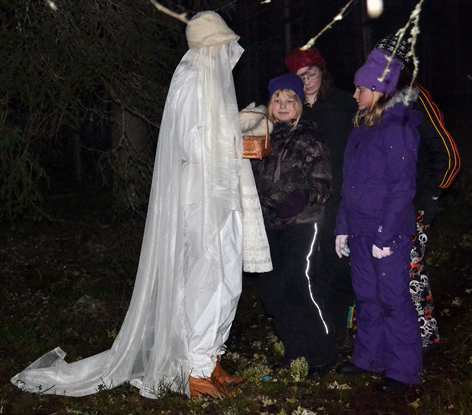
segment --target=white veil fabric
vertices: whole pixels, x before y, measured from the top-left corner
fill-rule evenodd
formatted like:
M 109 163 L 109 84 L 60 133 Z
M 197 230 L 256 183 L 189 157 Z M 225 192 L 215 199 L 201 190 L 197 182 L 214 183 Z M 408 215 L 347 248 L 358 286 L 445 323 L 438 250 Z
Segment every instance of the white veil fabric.
M 250 273 L 262 273 L 272 271 L 273 268 L 271 258 L 269 244 L 263 219 L 261 206 L 253 173 L 250 160 L 243 158 L 241 166 L 241 194 L 243 218 L 243 271 Z
M 188 377 L 209 377 L 214 369 L 217 356 L 223 353 L 241 292 L 242 254 L 241 162 L 242 144 L 232 70 L 244 50 L 237 43 L 237 37 L 216 13 L 205 12 L 195 16 L 188 25 L 200 17 L 219 19 L 223 22 L 224 41 L 212 46 L 193 47 L 186 53 L 177 67 L 171 82 L 161 124 L 145 228 L 134 289 L 127 314 L 117 337 L 109 350 L 73 363 L 64 361 L 65 354 L 59 347 L 45 354 L 10 380 L 19 388 L 29 392 L 75 396 L 87 395 L 128 382 L 139 388 L 141 396 L 157 398 L 162 390 L 168 389 L 188 394 Z

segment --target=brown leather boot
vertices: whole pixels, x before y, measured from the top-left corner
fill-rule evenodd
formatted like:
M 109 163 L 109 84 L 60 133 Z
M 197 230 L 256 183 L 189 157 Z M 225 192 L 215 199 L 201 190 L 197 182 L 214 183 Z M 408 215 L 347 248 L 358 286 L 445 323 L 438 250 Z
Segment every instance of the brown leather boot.
M 211 376 L 212 380 L 216 383 L 223 386 L 236 386 L 244 383 L 244 379 L 242 377 L 231 375 L 225 371 L 222 367 L 219 356 L 216 363 L 215 368 Z
M 196 399 L 204 397 L 208 397 L 217 398 L 221 399 L 225 397 L 225 392 L 218 385 L 213 382 L 211 378 L 196 378 L 189 375 L 189 379 L 190 399 Z

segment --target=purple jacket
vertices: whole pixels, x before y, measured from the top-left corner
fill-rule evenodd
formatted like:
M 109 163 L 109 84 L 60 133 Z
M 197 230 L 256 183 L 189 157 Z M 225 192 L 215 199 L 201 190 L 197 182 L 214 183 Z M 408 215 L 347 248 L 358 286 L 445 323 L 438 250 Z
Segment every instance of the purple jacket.
M 416 128 L 420 123 L 422 118 L 421 113 L 398 103 L 384 112 L 382 120 L 373 127 L 361 126 L 353 129 L 349 137 L 344 158 L 342 200 L 338 213 L 336 231 L 336 235 L 364 235 L 373 237 L 375 245 L 381 247 L 392 246 L 399 235 L 408 236 L 415 233 L 415 216 L 413 201 L 415 195 L 416 169 L 419 135 Z

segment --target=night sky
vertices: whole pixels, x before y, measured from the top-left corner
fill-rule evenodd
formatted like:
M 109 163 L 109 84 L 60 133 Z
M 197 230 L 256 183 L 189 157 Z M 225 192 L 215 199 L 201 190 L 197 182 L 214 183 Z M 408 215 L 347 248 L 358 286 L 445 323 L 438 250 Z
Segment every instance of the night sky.
M 241 44 L 247 49 L 236 70 L 236 83 L 241 106 L 253 100 L 262 101 L 266 100 L 265 89 L 268 79 L 285 71 L 283 60 L 287 50 L 303 45 L 308 39 L 320 31 L 338 12 L 348 2 L 344 0 L 306 0 L 274 1 L 269 4 L 261 4 L 257 1 L 245 0 L 236 3 L 235 10 L 226 16 L 229 23 L 241 36 Z M 472 74 L 472 62 L 470 42 L 472 38 L 472 26 L 468 20 L 472 14 L 472 0 L 427 0 L 424 4 L 420 22 L 421 33 L 418 40 L 417 51 L 421 61 L 419 79 L 440 101 L 472 105 L 472 81 L 466 77 Z M 378 19 L 367 18 L 364 0 L 354 2 L 345 19 L 339 22 L 315 43 L 326 59 L 337 86 L 352 91 L 352 78 L 355 70 L 378 40 L 389 33 L 393 33 L 404 25 L 417 2 L 410 0 L 384 0 L 384 14 Z

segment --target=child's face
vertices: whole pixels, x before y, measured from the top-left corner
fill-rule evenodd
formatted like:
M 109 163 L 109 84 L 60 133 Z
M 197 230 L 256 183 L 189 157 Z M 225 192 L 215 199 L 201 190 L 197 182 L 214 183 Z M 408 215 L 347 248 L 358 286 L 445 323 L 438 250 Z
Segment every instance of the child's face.
M 372 107 L 372 106 L 374 102 L 374 92 L 367 88 L 360 86 L 362 87 L 356 87 L 353 97 L 357 102 L 359 111 L 360 110 L 364 110 Z
M 295 97 L 291 96 L 285 92 L 281 91 L 274 93 L 271 104 L 272 106 L 272 113 L 276 121 L 283 122 L 291 122 L 298 118 L 297 102 Z

